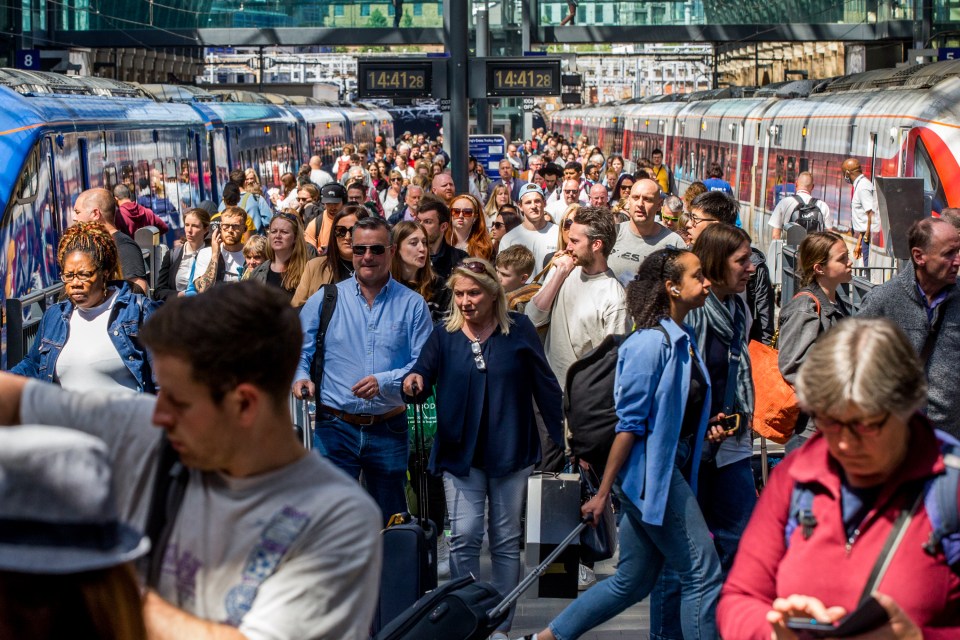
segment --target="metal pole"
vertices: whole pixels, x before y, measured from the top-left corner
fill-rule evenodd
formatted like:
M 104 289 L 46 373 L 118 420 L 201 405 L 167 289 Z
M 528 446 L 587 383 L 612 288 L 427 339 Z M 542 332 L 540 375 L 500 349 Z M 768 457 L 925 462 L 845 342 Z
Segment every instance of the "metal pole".
M 259 92 L 263 93 L 263 85 L 264 63 L 264 46 L 259 46 L 259 61 L 258 68 L 259 88 Z
M 533 18 L 537 16 L 538 6 L 537 0 L 524 0 L 521 7 L 522 14 L 521 18 L 522 46 L 522 53 L 531 51 L 532 43 L 531 32 L 535 25 Z M 532 137 L 533 131 L 533 113 L 523 108 L 523 131 L 521 139 L 528 139 Z
M 469 140 L 468 135 L 469 109 L 467 95 L 467 73 L 469 4 L 461 0 L 444 0 L 444 33 L 445 47 L 450 56 L 447 67 L 450 102 L 450 111 L 444 119 L 445 142 L 448 141 L 452 175 L 458 192 L 464 193 L 468 192 L 467 167 L 467 160 L 469 153 Z
M 489 13 L 488 0 L 477 0 L 476 51 L 477 58 L 489 57 Z M 489 100 L 484 99 L 475 101 L 477 117 L 477 132 L 481 134 L 491 134 L 491 113 Z

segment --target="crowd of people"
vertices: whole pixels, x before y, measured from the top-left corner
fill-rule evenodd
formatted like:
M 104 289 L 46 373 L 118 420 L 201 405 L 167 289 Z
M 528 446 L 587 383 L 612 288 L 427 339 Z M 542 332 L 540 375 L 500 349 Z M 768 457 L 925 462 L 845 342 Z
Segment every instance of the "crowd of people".
M 316 157 L 266 190 L 252 169 L 233 171 L 220 201 L 181 211 L 181 236 L 165 256 L 151 292 L 140 251 L 129 237 L 140 226 L 162 222 L 121 187 L 81 192 L 57 256 L 67 296 L 46 312 L 27 357 L 0 378 L 0 423 L 25 425 L 0 432 L 0 518 L 18 525 L 0 536 L 0 637 L 59 637 L 43 593 L 58 593 L 57 606 L 81 628 L 108 628 L 107 613 L 83 598 L 91 581 L 109 580 L 130 638 L 368 638 L 382 562 L 380 530 L 394 514 L 408 511 L 410 473 L 426 473 L 429 508 L 439 531 L 439 578 L 476 575 L 486 532 L 497 590 L 506 594 L 520 581 L 523 502 L 530 474 L 590 466 L 571 457 L 562 404 L 569 369 L 610 335 L 622 336 L 613 395 L 619 422 L 597 494 L 581 508 L 597 519 L 615 497 L 619 516 L 619 562 L 615 575 L 598 583 L 589 562 L 580 566 L 581 597 L 530 639 L 572 640 L 649 596 L 652 638 L 795 639 L 791 619 L 834 623 L 872 597 L 887 616 L 861 638 L 950 638 L 960 631 L 960 578 L 943 545 L 929 543 L 939 524 L 924 496 L 957 459 L 960 401 L 951 389 L 960 323 L 960 237 L 954 211 L 917 222 L 909 231 L 910 264 L 868 296 L 857 318 L 838 295 L 857 257 L 866 263 L 876 213 L 871 184 L 852 157 L 842 169 L 857 191 L 852 238 L 837 233 L 808 173 L 798 175 L 796 196 L 783 198 L 769 222 L 777 239 L 789 223 L 807 230 L 798 253 L 801 287 L 778 313 L 766 259 L 739 224 L 738 203 L 719 163 L 681 193 L 661 150 L 630 164 L 587 143 L 538 130 L 529 141 L 508 144 L 493 181 L 472 157 L 468 183 L 455 186 L 441 141 L 405 134 L 396 146 L 347 144 L 331 167 Z M 750 340 L 778 346 L 779 368 L 803 409 L 787 445 L 788 454 L 759 496 L 751 465 L 757 381 L 752 370 Z M 412 465 L 407 406 L 430 398 L 436 405 L 437 426 L 425 470 Z M 289 393 L 317 403 L 310 454 L 293 437 Z M 78 504 L 50 497 L 77 483 L 99 497 Z M 45 550 L 47 561 L 15 562 L 17 545 Z M 57 521 L 76 522 L 75 536 L 50 534 L 46 529 Z M 32 484 L 41 510 L 11 496 Z M 123 601 L 140 580 L 142 607 Z M 512 613 L 490 638 L 510 638 Z M 58 425 L 96 436 L 82 436 L 30 424 Z M 65 473 L 58 486 L 43 455 Z M 144 531 L 154 546 L 145 556 Z

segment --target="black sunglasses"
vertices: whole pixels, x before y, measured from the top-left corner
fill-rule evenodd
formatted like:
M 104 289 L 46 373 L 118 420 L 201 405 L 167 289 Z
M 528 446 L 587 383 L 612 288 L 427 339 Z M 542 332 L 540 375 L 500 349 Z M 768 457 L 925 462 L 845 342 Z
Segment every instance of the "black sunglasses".
M 495 229 L 500 229 L 505 227 L 505 224 L 502 222 L 496 221 L 491 223 L 491 227 Z
M 573 220 L 572 216 L 567 218 L 563 221 L 563 229 L 565 230 L 569 230 L 573 224 Z
M 352 226 L 350 227 L 340 225 L 336 225 L 334 229 L 335 236 L 339 238 L 345 238 L 348 234 L 352 234 Z
M 352 245 L 352 249 L 355 256 L 364 256 L 368 251 L 374 255 L 377 256 L 383 255 L 386 251 L 387 247 L 381 244 L 376 244 L 372 245 Z

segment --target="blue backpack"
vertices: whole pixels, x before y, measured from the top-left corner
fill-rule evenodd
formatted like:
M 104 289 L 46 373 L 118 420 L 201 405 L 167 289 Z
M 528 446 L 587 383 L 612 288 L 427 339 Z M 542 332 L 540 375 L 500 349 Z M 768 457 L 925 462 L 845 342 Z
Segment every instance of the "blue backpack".
M 960 443 L 951 439 L 945 442 L 946 435 L 938 431 L 937 436 L 941 439 L 941 449 L 946 469 L 944 473 L 928 480 L 924 487 L 924 505 L 932 526 L 931 536 L 923 546 L 925 552 L 932 556 L 942 550 L 947 564 L 956 575 L 960 576 L 960 514 L 958 510 L 958 486 L 960 482 Z M 796 483 L 791 494 L 788 520 L 784 530 L 786 547 L 790 547 L 790 540 L 797 527 L 801 528 L 804 539 L 809 539 L 818 523 L 812 509 L 815 492 L 813 485 L 806 483 Z

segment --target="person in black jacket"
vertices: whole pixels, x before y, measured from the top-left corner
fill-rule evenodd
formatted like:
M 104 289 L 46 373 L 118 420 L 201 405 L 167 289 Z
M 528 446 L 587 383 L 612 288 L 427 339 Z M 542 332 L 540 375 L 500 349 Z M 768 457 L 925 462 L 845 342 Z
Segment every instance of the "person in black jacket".
M 210 225 L 210 215 L 205 209 L 195 208 L 187 211 L 184 216 L 184 240 L 165 254 L 160 268 L 154 293 L 154 299 L 160 301 L 188 294 L 187 289 L 200 274 L 195 273 L 196 257 L 200 250 L 207 245 L 205 238 Z
M 746 289 L 747 303 L 753 318 L 749 338 L 770 346 L 775 332 L 774 317 L 774 306 L 775 298 L 770 278 L 770 273 L 766 263 L 765 255 L 755 247 L 751 247 L 751 262 L 757 269 L 751 276 Z

